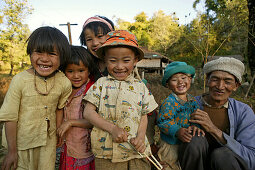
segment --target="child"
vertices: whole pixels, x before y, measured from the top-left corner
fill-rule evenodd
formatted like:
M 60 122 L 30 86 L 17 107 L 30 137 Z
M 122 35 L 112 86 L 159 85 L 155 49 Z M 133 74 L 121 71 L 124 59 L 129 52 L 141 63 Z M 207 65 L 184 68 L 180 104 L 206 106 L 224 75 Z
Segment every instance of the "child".
M 70 81 L 65 76 L 63 73 L 58 71 L 58 69 L 70 55 L 70 47 L 67 38 L 62 32 L 55 28 L 49 27 L 40 27 L 33 32 L 28 39 L 27 52 L 30 57 L 32 68 L 22 72 L 13 77 L 9 88 L 0 111 L 0 121 L 5 121 L 5 131 L 8 147 L 8 152 L 3 162 L 2 167 L 4 169 L 18 168 L 34 170 L 47 169 L 51 170 L 54 169 L 56 154 L 56 124 L 58 125 L 59 121 L 56 122 L 56 110 L 63 108 L 66 101 L 72 90 Z M 57 112 L 57 120 L 59 117 L 59 112 Z
M 106 40 L 106 34 L 109 32 L 114 30 L 114 25 L 112 21 L 105 17 L 96 15 L 96 16 L 88 18 L 85 22 L 83 26 L 83 29 L 80 35 L 80 41 L 82 45 L 86 46 L 89 51 L 92 55 L 97 68 L 94 77 L 95 81 L 99 78 L 108 74 L 105 64 L 103 60 L 97 57 L 96 50 L 99 49 Z
M 172 169 L 176 170 L 180 169 L 178 162 L 177 156 L 178 150 L 178 144 L 181 142 L 190 142 L 191 138 L 195 135 L 196 131 L 199 137 L 200 133 L 204 134 L 202 130 L 201 130 L 195 126 L 190 126 L 189 120 L 191 113 L 198 109 L 198 105 L 194 97 L 187 93 L 191 85 L 191 81 L 195 74 L 195 70 L 192 66 L 188 65 L 184 62 L 175 61 L 166 66 L 164 73 L 164 76 L 162 80 L 162 85 L 169 88 L 173 92 L 165 99 L 160 107 L 159 113 L 157 117 L 157 123 L 160 130 L 160 134 L 161 140 L 160 148 L 158 152 L 158 155 L 161 161 L 166 163 L 169 166 L 165 169 Z
M 150 165 L 145 155 L 150 155 L 150 147 L 145 134 L 147 125 L 147 114 L 154 110 L 157 106 L 157 104 L 149 91 L 143 82 L 134 78 L 133 71 L 137 62 L 143 58 L 144 54 L 142 50 L 138 46 L 136 38 L 132 33 L 123 30 L 119 30 L 108 33 L 108 38 L 101 48 L 98 49 L 97 56 L 101 58 L 105 61 L 109 75 L 101 78 L 90 88 L 84 98 L 88 102 L 85 108 L 84 117 L 90 121 L 94 126 L 91 135 L 91 141 L 93 153 L 95 154 L 95 166 L 97 170 L 105 169 L 107 167 L 108 170 L 123 169 L 150 169 Z
M 86 49 L 80 46 L 71 46 L 71 58 L 67 62 L 65 66 L 65 74 L 72 84 L 73 88 L 72 93 L 68 99 L 67 103 L 64 109 L 64 121 L 61 125 L 57 130 L 58 134 L 61 138 L 65 137 L 65 143 L 62 148 L 62 152 L 60 158 L 60 170 L 69 169 L 95 169 L 94 164 L 94 157 L 91 151 L 90 134 L 92 126 L 89 122 L 84 119 L 82 115 L 84 108 L 84 103 L 82 103 L 82 99 L 89 88 L 95 81 L 89 79 L 89 75 L 94 72 L 94 67 L 93 60 L 91 56 Z

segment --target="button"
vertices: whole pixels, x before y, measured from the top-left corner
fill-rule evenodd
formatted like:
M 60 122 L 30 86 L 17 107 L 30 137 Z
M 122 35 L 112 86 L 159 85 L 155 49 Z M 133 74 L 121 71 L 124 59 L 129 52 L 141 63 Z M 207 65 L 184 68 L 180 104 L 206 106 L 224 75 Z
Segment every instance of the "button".
M 49 107 L 45 106 L 43 107 L 46 109 Z
M 46 116 L 45 120 L 48 121 L 49 120 Z

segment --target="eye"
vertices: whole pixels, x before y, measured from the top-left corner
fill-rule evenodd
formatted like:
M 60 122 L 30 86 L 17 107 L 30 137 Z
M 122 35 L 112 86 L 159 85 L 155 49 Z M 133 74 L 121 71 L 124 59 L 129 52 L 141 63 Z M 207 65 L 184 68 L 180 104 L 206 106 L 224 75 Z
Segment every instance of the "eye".
M 72 70 L 66 70 L 67 73 L 72 73 L 74 71 Z
M 98 34 L 98 36 L 96 37 L 101 38 L 105 36 L 102 34 Z
M 114 59 L 109 59 L 108 61 L 112 63 L 116 62 L 116 60 Z
M 52 56 L 56 56 L 59 55 L 55 52 L 50 52 L 49 55 Z
M 125 59 L 124 62 L 126 63 L 130 62 L 130 59 Z
M 86 41 L 87 42 L 93 40 L 91 38 L 87 38 Z
M 219 80 L 216 78 L 211 78 L 210 80 L 214 82 Z
M 38 51 L 34 51 L 34 53 L 38 55 L 42 55 L 42 52 Z

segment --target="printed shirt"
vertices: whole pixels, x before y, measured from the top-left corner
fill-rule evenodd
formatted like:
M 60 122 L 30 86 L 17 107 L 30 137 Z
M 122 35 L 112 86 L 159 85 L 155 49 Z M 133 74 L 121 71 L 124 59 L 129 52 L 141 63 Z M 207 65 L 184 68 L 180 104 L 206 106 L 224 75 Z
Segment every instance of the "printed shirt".
M 97 107 L 98 114 L 105 119 L 121 128 L 124 128 L 129 134 L 129 139 L 135 137 L 136 137 L 138 128 L 140 123 L 141 116 L 151 112 L 158 106 L 154 99 L 153 95 L 149 91 L 143 82 L 136 79 L 131 75 L 124 81 L 119 81 L 115 79 L 109 75 L 108 77 L 103 77 L 98 80 L 89 90 L 84 98 L 86 100 L 93 104 Z M 121 162 L 136 158 L 142 158 L 139 154 L 134 151 L 127 142 L 121 143 L 116 143 L 112 141 L 112 137 L 109 133 L 98 128 L 94 127 L 91 134 L 91 138 L 92 150 L 96 157 L 99 158 L 111 159 L 113 163 L 114 162 Z M 145 153 L 150 156 L 150 147 L 147 138 L 145 139 L 146 149 Z
M 159 113 L 157 117 L 157 124 L 159 128 L 161 133 L 160 134 L 161 139 L 169 144 L 179 144 L 180 140 L 176 137 L 176 132 L 181 128 L 186 128 L 190 126 L 189 120 L 192 113 L 199 108 L 197 103 L 194 97 L 188 94 L 187 96 L 188 100 L 187 102 L 184 101 L 179 98 L 176 94 L 172 93 L 171 93 L 163 102 L 161 106 L 160 107 Z
M 35 88 L 34 75 L 26 71 L 23 71 L 13 77 L 2 106 L 0 112 L 0 121 L 13 121 L 17 122 L 17 150 L 24 150 L 37 147 L 46 145 L 47 135 L 53 138 L 56 138 L 56 109 L 62 109 L 72 91 L 71 83 L 65 76 L 62 72 L 57 72 L 54 76 L 49 78 L 45 80 L 40 77 L 36 77 L 37 84 L 37 88 L 42 92 L 46 84 L 48 89 L 53 86 L 51 90 L 48 95 L 42 95 L 37 92 Z M 5 135 L 3 135 L 3 144 L 7 145 L 6 144 Z

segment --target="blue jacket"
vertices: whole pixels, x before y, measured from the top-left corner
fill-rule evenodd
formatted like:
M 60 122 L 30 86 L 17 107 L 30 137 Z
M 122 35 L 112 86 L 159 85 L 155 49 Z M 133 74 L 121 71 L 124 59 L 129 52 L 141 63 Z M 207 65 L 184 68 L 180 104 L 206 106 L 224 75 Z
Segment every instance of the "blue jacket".
M 194 112 L 199 107 L 194 97 L 190 95 L 188 95 L 188 99 L 189 101 L 182 103 L 176 99 L 175 95 L 172 92 L 163 102 L 161 106 L 160 107 L 159 113 L 157 117 L 157 124 L 160 130 L 160 136 L 162 140 L 169 144 L 179 144 L 180 140 L 176 137 L 176 132 L 181 128 L 186 128 L 190 126 L 192 124 L 189 122 L 190 116 L 190 114 Z
M 247 164 L 250 170 L 255 170 L 255 115 L 253 111 L 248 105 L 236 100 L 232 98 L 229 98 L 228 101 L 229 102 L 228 109 L 228 114 L 230 125 L 230 136 L 223 132 L 223 135 L 227 142 L 228 143 L 224 145 L 240 156 Z M 197 101 L 200 106 L 201 110 L 203 110 L 202 102 L 201 100 L 201 96 L 196 96 Z

